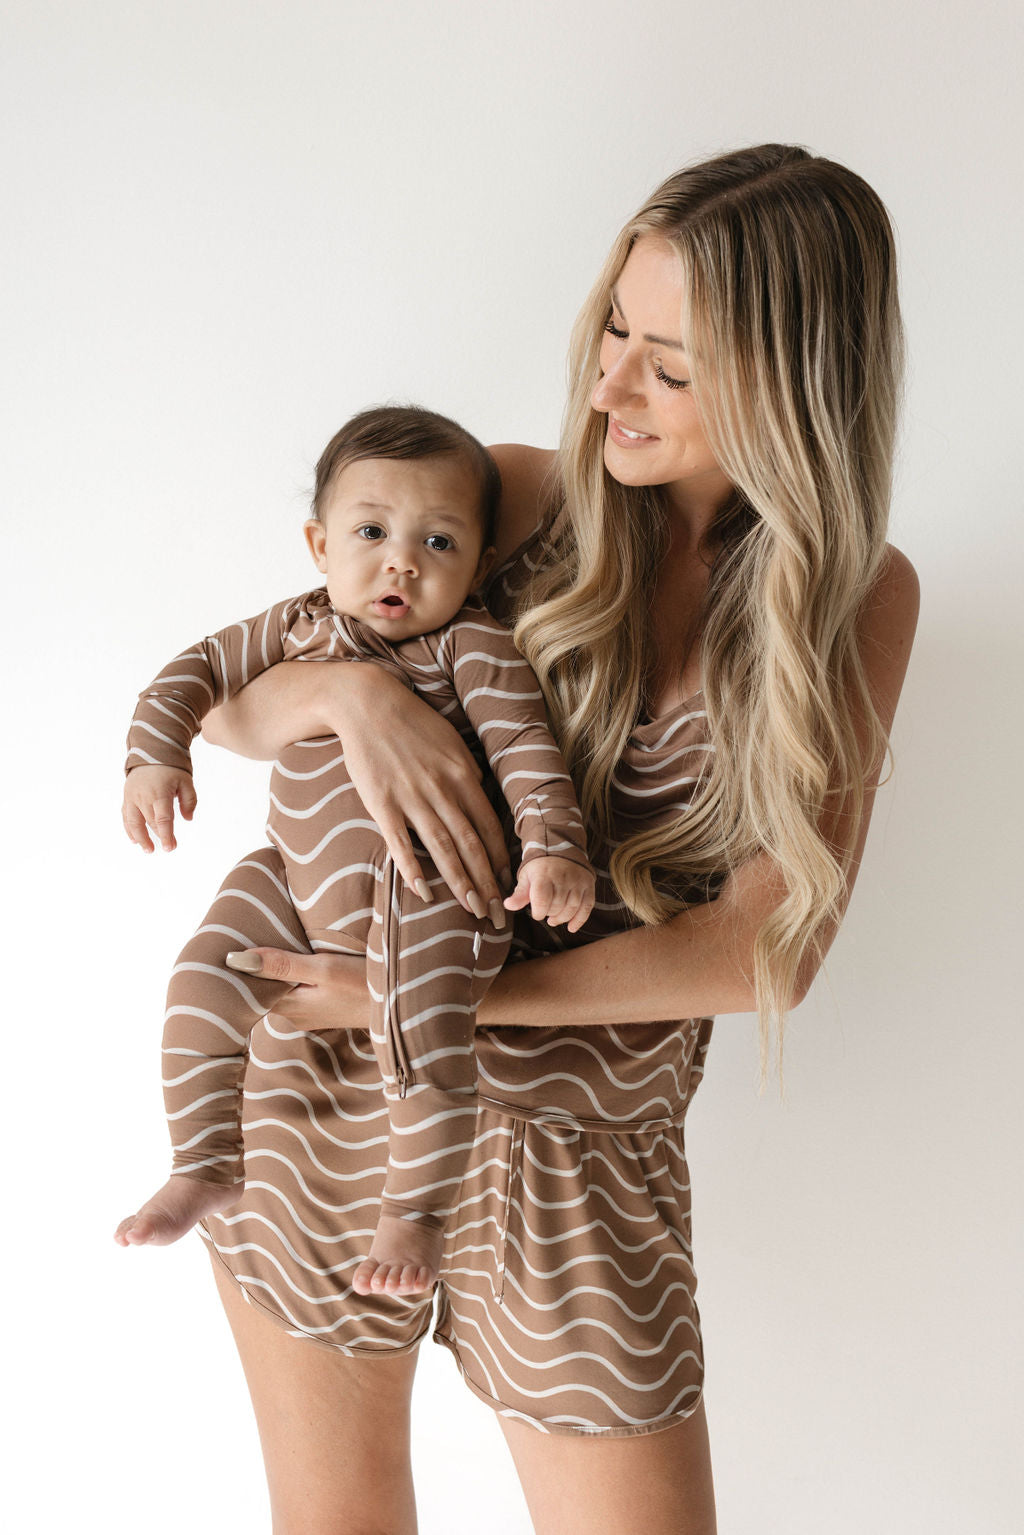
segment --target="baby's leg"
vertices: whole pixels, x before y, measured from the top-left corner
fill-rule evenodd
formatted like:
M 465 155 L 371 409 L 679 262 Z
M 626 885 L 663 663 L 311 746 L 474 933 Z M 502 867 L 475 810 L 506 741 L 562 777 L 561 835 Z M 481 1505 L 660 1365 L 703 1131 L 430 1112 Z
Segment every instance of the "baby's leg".
M 238 973 L 225 966 L 225 954 L 250 947 L 274 947 L 307 953 L 311 950 L 290 898 L 282 860 L 276 849 L 261 848 L 241 861 L 227 877 L 204 921 L 178 958 L 169 986 L 163 1046 L 165 1104 L 174 1152 L 171 1178 L 150 1200 L 118 1226 L 115 1236 L 120 1245 L 167 1244 L 178 1239 L 200 1219 L 237 1201 L 245 1185 L 240 1124 L 242 1082 L 250 1031 L 290 986 Z
M 390 1119 L 388 1168 L 379 1221 L 368 1259 L 357 1268 L 352 1281 L 357 1292 L 414 1293 L 429 1290 L 437 1279 L 446 1221 L 454 1210 L 475 1132 L 477 1101 L 476 1063 L 473 1037 L 477 1005 L 507 955 L 510 933 L 463 911 L 434 870 L 427 871 L 435 902 L 424 905 L 387 860 L 368 948 L 368 980 L 375 1009 L 371 1037 L 381 1066 Z

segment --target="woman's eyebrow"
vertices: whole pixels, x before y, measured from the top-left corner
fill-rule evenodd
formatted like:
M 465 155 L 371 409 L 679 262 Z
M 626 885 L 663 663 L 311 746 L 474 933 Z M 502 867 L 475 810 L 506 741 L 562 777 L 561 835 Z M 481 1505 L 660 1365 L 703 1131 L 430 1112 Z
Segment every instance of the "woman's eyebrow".
M 686 352 L 687 348 L 682 341 L 656 336 L 646 332 L 641 339 L 653 344 L 665 346 L 677 350 Z M 625 320 L 625 315 L 615 287 L 611 288 L 611 296 L 616 308 Z

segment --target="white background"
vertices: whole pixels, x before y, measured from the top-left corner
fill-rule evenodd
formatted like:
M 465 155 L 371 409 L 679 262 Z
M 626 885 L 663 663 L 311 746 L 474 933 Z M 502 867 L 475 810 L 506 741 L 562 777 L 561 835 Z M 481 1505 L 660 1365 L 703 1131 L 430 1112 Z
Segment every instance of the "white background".
M 773 139 L 800 142 L 851 165 L 879 188 L 899 228 L 912 373 L 892 532 L 923 580 L 922 624 L 895 733 L 896 779 L 880 796 L 861 882 L 828 971 L 791 1025 L 786 1100 L 757 1096 L 753 1021 L 723 1017 L 689 1127 L 710 1414 L 722 1534 L 1007 1534 L 1020 1528 L 1021 1082 L 1019 935 L 1022 578 L 1019 31 L 1006 4 L 850 0 L 833 16 L 815 0 L 682 6 L 663 0 L 419 4 L 35 1 L 2 5 L 4 484 L 8 631 L 6 1092 L 9 1376 L 12 1528 L 48 1531 L 83 1523 L 114 1532 L 269 1528 L 258 1449 L 243 1383 L 197 1238 L 156 1253 L 116 1249 L 111 1228 L 165 1173 L 157 1052 L 166 970 L 227 867 L 262 838 L 265 769 L 197 749 L 200 810 L 175 857 L 145 859 L 124 840 L 118 816 L 123 735 L 137 689 L 188 640 L 311 584 L 300 532 L 317 452 L 351 411 L 384 398 L 414 399 L 457 416 L 486 440 L 556 443 L 568 330 L 615 231 L 662 176 L 702 154 Z M 462 1384 L 446 1352 L 425 1347 L 414 1408 L 422 1532 L 527 1532 L 528 1520 L 495 1420 Z

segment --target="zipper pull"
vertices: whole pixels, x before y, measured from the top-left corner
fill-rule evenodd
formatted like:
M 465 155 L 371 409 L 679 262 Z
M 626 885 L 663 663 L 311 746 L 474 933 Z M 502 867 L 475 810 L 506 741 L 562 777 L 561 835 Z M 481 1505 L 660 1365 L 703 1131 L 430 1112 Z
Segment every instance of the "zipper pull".
M 399 1088 L 399 1096 L 402 1100 L 406 1099 L 408 1082 L 405 1072 L 401 1065 L 396 1066 L 396 1077 Z

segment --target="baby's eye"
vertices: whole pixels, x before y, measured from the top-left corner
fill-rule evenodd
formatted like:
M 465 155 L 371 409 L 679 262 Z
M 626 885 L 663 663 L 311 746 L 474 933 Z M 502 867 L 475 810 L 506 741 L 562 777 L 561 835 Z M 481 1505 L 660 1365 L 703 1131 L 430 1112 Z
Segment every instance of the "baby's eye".
M 453 542 L 447 535 L 429 535 L 425 541 L 427 547 L 437 552 L 443 552 L 453 547 Z
M 657 378 L 669 387 L 675 389 L 683 389 L 689 387 L 689 380 L 675 378 L 665 372 L 660 363 L 655 363 L 654 371 Z
M 380 525 L 372 524 L 367 524 L 357 528 L 357 536 L 368 541 L 375 541 L 386 536 L 384 529 Z
M 604 330 L 616 339 L 624 339 L 628 338 L 628 331 L 617 329 L 611 316 L 604 325 Z

